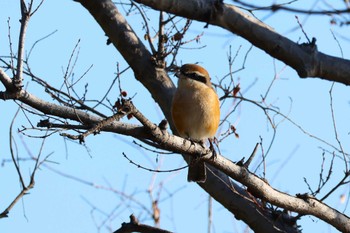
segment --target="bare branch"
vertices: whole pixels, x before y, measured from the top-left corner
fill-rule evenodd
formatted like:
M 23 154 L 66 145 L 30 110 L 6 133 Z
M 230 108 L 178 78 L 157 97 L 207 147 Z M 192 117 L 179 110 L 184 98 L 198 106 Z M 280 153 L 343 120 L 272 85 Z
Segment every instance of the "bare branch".
M 123 109 L 128 109 L 131 114 L 143 124 L 144 128 L 144 134 L 149 136 L 146 137 L 154 142 L 155 142 L 163 149 L 172 151 L 183 154 L 188 154 L 194 156 L 201 154 L 201 159 L 236 180 L 245 185 L 254 196 L 279 207 L 295 212 L 306 215 L 313 215 L 331 224 L 341 231 L 350 231 L 350 219 L 336 210 L 324 204 L 315 198 L 307 195 L 298 195 L 295 197 L 279 191 L 273 188 L 262 179 L 251 173 L 243 166 L 236 165 L 231 161 L 220 155 L 213 159 L 212 158 L 210 150 L 204 148 L 200 145 L 167 133 L 163 131 L 140 113 L 131 102 L 127 101 L 122 104 L 124 104 Z
M 13 149 L 13 139 L 14 141 L 13 134 L 13 126 L 16 118 L 20 110 L 20 107 L 19 107 L 16 112 L 11 122 L 9 130 L 9 135 L 10 143 L 9 141 L 11 157 L 16 169 L 21 184 L 21 188 L 24 189 L 25 187 L 25 183 L 19 167 L 18 161 L 15 157 L 15 153 Z
M 13 129 L 13 124 L 20 109 L 19 107 L 11 123 L 10 128 L 10 149 L 12 161 L 16 169 L 21 185 L 21 191 L 4 211 L 0 213 L 0 219 L 6 217 L 8 217 L 8 215 L 11 210 L 16 204 L 18 201 L 22 199 L 24 195 L 28 194 L 29 190 L 33 188 L 34 188 L 35 182 L 35 176 L 36 172 L 39 168 L 42 163 L 41 161 L 40 163 L 40 158 L 45 141 L 45 137 L 42 141 L 41 146 L 36 159 L 35 165 L 32 172 L 30 176 L 30 180 L 28 185 L 25 185 L 25 184 L 19 164 L 19 157 L 15 158 L 14 152 L 12 148 L 13 141 L 13 137 L 12 133 Z
M 65 73 L 65 83 L 67 92 L 51 87 L 41 79 L 35 79 L 39 84 L 48 88 L 48 93 L 60 104 L 54 104 L 39 98 L 23 89 L 17 90 L 10 89 L 13 80 L 22 80 L 18 75 L 26 74 L 22 67 L 17 68 L 17 76 L 12 79 L 0 68 L 0 80 L 7 90 L 0 93 L 0 99 L 6 100 L 10 99 L 18 101 L 31 107 L 47 115 L 48 119 L 40 121 L 37 127 L 52 129 L 72 130 L 79 135 L 74 135 L 66 133 L 62 134 L 73 139 L 79 139 L 81 143 L 89 135 L 101 132 L 112 132 L 133 137 L 157 148 L 182 154 L 186 157 L 202 155 L 199 158 L 207 163 L 209 176 L 207 182 L 199 185 L 239 219 L 243 219 L 254 231 L 275 232 L 297 232 L 296 218 L 278 209 L 282 208 L 304 215 L 313 215 L 331 224 L 341 231 L 350 231 L 349 218 L 345 215 L 326 205 L 314 197 L 302 194 L 290 195 L 279 191 L 270 186 L 265 180 L 250 172 L 247 168 L 255 153 L 254 151 L 244 166 L 238 165 L 220 155 L 213 159 L 210 150 L 188 140 L 169 134 L 166 129 L 158 126 L 145 117 L 131 102 L 124 99 L 120 88 L 122 103 L 116 114 L 112 107 L 112 103 L 108 99 L 110 113 L 108 117 L 85 104 L 85 98 L 73 98 L 70 93 L 75 83 L 69 85 L 68 80 L 75 63 L 71 66 L 74 50 L 71 57 Z M 220 26 L 240 35 L 266 51 L 271 55 L 285 62 L 298 71 L 300 77 L 313 76 L 350 84 L 350 64 L 347 60 L 331 57 L 318 52 L 315 40 L 305 44 L 299 45 L 278 34 L 261 22 L 244 14 L 235 7 L 223 4 L 219 1 L 187 1 L 181 0 L 167 1 L 137 0 L 151 6 L 168 12 Z M 171 100 L 174 92 L 174 86 L 167 73 L 165 68 L 154 60 L 154 52 L 150 53 L 115 6 L 111 0 L 78 0 L 94 17 L 109 38 L 108 39 L 120 52 L 134 72 L 136 79 L 140 81 L 152 95 L 154 99 L 160 106 L 171 127 L 173 127 L 170 111 Z M 236 95 L 241 93 L 239 84 L 234 84 L 232 76 L 232 69 L 229 76 L 231 82 L 229 93 L 225 93 L 224 98 L 236 98 L 234 108 L 244 101 L 255 104 L 263 109 L 274 130 L 277 125 L 267 112 L 271 111 L 283 117 L 307 134 L 345 154 L 339 141 L 340 149 L 323 140 L 308 133 L 286 116 L 271 108 L 265 106 L 264 100 L 260 102 L 251 101 Z M 171 15 L 168 20 L 164 20 L 162 11 L 159 18 L 159 29 L 158 59 L 162 59 L 170 51 L 176 54 L 182 42 L 174 41 L 174 46 L 168 50 L 161 37 L 167 35 L 164 31 L 164 24 L 169 22 L 175 24 Z M 137 125 L 120 122 L 121 118 L 126 115 L 134 116 L 142 125 Z M 159 220 L 156 213 L 158 209 L 157 202 L 152 202 L 153 212 L 155 221 Z M 330 193 L 340 186 L 346 184 L 347 174 Z M 26 64 L 22 56 L 17 57 L 18 63 Z M 183 32 L 187 30 L 191 22 L 187 19 Z M 60 119 L 59 124 L 49 122 L 56 117 Z M 337 135 L 334 113 L 332 108 L 334 130 Z M 135 219 L 131 219 L 132 224 L 140 226 Z M 176 29 L 179 37 L 183 36 L 182 31 Z M 230 178 L 240 182 L 244 187 L 233 182 Z M 42 164 L 37 161 L 35 170 Z M 32 0 L 30 6 L 26 12 L 31 12 Z M 34 182 L 34 171 L 30 180 Z M 72 125 L 70 121 L 74 121 L 79 123 Z M 150 44 L 150 34 L 147 27 Z M 104 104 L 100 100 L 97 104 Z M 228 131 L 227 136 L 232 132 Z
M 333 83 L 329 91 L 330 99 L 330 104 L 332 120 L 334 132 L 335 138 L 339 146 L 341 154 L 343 155 L 345 170 L 345 171 L 349 171 L 348 168 L 348 160 L 344 150 L 341 142 L 338 135 L 338 131 L 335 117 L 335 113 L 333 103 L 333 94 L 334 83 Z
M 22 89 L 23 83 L 22 85 L 23 76 L 22 78 L 23 70 L 23 61 L 24 53 L 25 45 L 24 47 L 25 41 L 26 31 L 30 17 L 30 10 L 28 10 L 26 4 L 24 0 L 20 0 L 21 6 L 21 14 L 22 16 L 20 22 L 21 22 L 20 35 L 19 33 L 18 53 L 17 66 L 16 75 L 13 79 L 13 84 L 16 88 L 18 90 Z M 29 5 L 30 9 L 32 4 L 31 2 Z
M 277 59 L 287 64 L 297 71 L 300 78 L 312 77 L 316 77 L 345 84 L 350 86 L 350 61 L 343 59 L 327 55 L 317 51 L 317 47 L 312 44 L 298 44 L 279 34 L 267 25 L 243 12 L 236 7 L 232 5 L 222 3 L 218 6 L 209 1 L 204 0 L 192 1 L 177 0 L 171 1 L 135 0 L 156 10 L 163 11 L 188 18 L 219 26 L 239 35 Z
M 139 168 L 140 168 L 147 171 L 159 173 L 165 173 L 174 172 L 178 171 L 183 170 L 183 169 L 188 167 L 188 165 L 178 168 L 165 170 L 155 169 L 148 168 L 136 163 L 132 160 L 123 152 L 122 155 L 123 153 L 124 158 L 126 158 L 129 162 L 130 163 L 138 167 Z
M 260 10 L 267 10 L 275 12 L 281 10 L 297 13 L 300 13 L 312 15 L 326 15 L 339 14 L 348 13 L 350 12 L 350 8 L 341 9 L 327 10 L 307 10 L 290 7 L 285 6 L 288 5 L 297 1 L 298 0 L 293 0 L 289 2 L 282 4 L 273 4 L 269 6 L 258 6 L 239 0 L 233 0 L 233 1 L 238 3 L 242 5 L 242 6 L 249 7 L 249 10 L 253 11 Z
M 99 24 L 109 38 L 109 39 L 118 50 L 135 73 L 135 78 L 143 84 L 147 90 L 151 93 L 154 100 L 158 103 L 169 122 L 172 124 L 170 114 L 170 106 L 175 87 L 171 80 L 164 69 L 156 67 L 152 59 L 152 55 L 136 34 L 120 12 L 118 10 L 113 2 L 109 0 L 94 1 L 84 0 L 76 0 L 79 2 L 87 9 Z

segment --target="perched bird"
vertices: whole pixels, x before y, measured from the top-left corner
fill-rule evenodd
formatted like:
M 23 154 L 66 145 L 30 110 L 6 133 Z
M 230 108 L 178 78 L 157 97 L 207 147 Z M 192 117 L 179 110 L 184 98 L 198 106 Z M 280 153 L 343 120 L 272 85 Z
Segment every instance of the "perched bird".
M 198 142 L 204 143 L 204 139 L 212 139 L 217 131 L 220 119 L 220 105 L 218 97 L 215 91 L 212 87 L 209 74 L 203 67 L 195 64 L 184 64 L 176 74 L 178 78 L 178 86 L 173 98 L 171 111 L 173 120 L 178 133 L 182 137 Z M 188 175 L 188 181 L 201 182 L 205 182 L 206 178 L 206 165 L 201 161 L 190 159 Z M 211 141 L 210 140 L 211 147 L 213 150 Z

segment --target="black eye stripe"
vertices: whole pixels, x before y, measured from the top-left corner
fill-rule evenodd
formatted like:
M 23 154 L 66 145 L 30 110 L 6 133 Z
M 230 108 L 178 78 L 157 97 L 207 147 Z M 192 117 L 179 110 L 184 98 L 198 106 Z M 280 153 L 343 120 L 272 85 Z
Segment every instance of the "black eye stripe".
M 205 84 L 207 83 L 207 81 L 205 77 L 196 73 L 188 73 L 182 72 L 183 74 L 184 75 L 194 80 L 201 82 Z

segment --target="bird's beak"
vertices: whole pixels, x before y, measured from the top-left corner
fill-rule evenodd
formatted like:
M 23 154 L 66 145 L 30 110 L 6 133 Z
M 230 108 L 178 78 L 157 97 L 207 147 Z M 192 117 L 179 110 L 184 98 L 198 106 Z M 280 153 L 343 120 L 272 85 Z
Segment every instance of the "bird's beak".
M 175 76 L 179 79 L 182 77 L 180 68 L 178 68 L 175 73 Z

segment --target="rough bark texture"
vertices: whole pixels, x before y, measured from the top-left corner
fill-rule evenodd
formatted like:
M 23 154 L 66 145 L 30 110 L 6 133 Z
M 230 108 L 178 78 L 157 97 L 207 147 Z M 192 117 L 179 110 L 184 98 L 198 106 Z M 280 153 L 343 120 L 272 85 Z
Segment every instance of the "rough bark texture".
M 330 56 L 318 51 L 316 44 L 310 43 L 298 44 L 279 34 L 267 25 L 245 13 L 233 5 L 217 3 L 220 1 L 213 1 L 199 0 L 195 1 L 171 0 L 165 0 L 161 1 L 153 0 L 137 0 L 135 1 L 146 5 L 156 10 L 164 11 L 191 19 L 204 22 L 221 27 L 244 38 L 273 57 L 283 62 L 296 70 L 298 74 L 301 78 L 312 77 L 316 77 L 345 84 L 350 86 L 350 61 L 345 59 Z
M 161 130 L 143 116 L 137 109 L 131 105 L 127 107 L 143 126 L 127 124 L 117 121 L 113 121 L 106 125 L 101 124 L 99 130 L 118 133 L 153 142 L 155 146 L 179 153 L 187 153 L 193 156 L 197 154 L 204 154 L 203 159 L 209 164 L 207 182 L 200 185 L 205 191 L 241 220 L 248 224 L 256 232 L 299 232 L 292 220 L 282 213 L 276 217 L 275 212 L 262 205 L 259 199 L 266 201 L 276 206 L 303 214 L 315 216 L 327 222 L 343 232 L 350 232 L 350 221 L 348 217 L 314 198 L 306 195 L 300 195 L 292 196 L 277 190 L 242 166 L 236 164 L 220 155 L 215 159 L 210 159 L 211 154 L 198 144 L 169 134 Z M 295 69 L 301 77 L 318 77 L 350 85 L 350 64 L 348 60 L 337 58 L 320 53 L 314 44 L 299 45 L 280 35 L 270 28 L 257 20 L 244 14 L 233 6 L 220 4 L 220 1 L 209 1 L 165 0 L 161 1 L 149 0 L 137 0 L 156 9 L 223 27 L 245 38 L 274 57 L 284 62 Z M 114 46 L 122 55 L 134 72 L 135 76 L 151 94 L 156 103 L 160 106 L 171 127 L 174 128 L 171 118 L 170 109 L 171 102 L 175 87 L 164 69 L 155 63 L 152 55 L 137 36 L 111 0 L 80 0 L 79 2 L 87 9 L 104 31 Z M 62 106 L 43 100 L 24 90 L 13 89 L 12 79 L 0 68 L 0 80 L 7 90 L 0 93 L 0 100 L 16 99 L 46 114 L 79 122 L 79 126 L 88 128 L 104 120 L 102 117 L 70 107 Z M 243 184 L 247 189 L 233 182 L 229 177 Z

